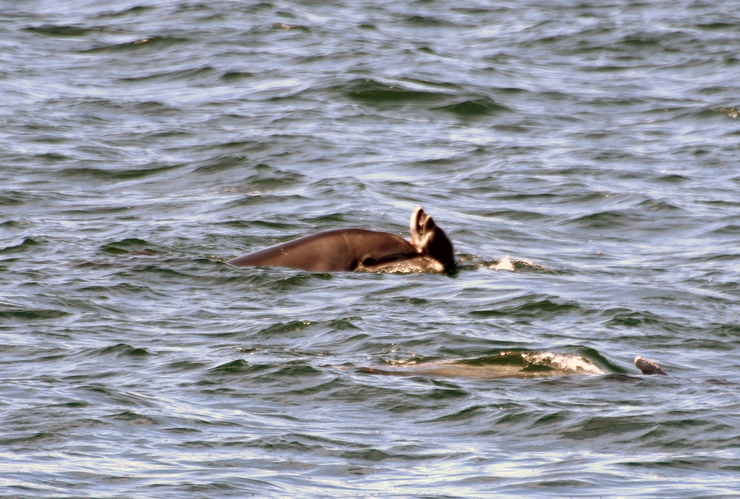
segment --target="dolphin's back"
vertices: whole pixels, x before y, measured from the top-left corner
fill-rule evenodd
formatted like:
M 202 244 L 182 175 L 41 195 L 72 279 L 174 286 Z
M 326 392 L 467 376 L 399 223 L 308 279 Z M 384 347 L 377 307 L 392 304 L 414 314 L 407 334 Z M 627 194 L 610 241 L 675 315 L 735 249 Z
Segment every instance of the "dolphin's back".
M 261 267 L 270 266 L 294 268 L 317 272 L 340 271 L 354 271 L 360 264 L 369 265 L 411 257 L 417 254 L 416 249 L 409 242 L 394 234 L 358 229 L 339 229 L 308 236 L 274 246 L 231 260 L 227 263 L 237 266 L 248 266 Z

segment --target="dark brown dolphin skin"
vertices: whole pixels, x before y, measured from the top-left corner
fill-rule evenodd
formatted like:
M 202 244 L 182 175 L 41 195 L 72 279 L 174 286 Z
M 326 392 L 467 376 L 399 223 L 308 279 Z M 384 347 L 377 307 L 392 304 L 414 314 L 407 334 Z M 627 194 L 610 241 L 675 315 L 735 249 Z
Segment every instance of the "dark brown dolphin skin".
M 230 260 L 229 264 L 236 266 L 271 267 L 285 267 L 317 272 L 344 271 L 389 272 L 451 272 L 455 270 L 454 248 L 447 235 L 420 207 L 412 214 L 410 223 L 411 243 L 392 233 L 355 229 L 338 229 L 319 233 L 274 246 Z

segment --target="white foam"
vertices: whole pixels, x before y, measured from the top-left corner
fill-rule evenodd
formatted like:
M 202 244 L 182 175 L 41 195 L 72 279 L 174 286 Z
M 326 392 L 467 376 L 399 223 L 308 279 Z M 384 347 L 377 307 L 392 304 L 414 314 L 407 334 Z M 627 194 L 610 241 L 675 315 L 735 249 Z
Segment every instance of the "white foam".
M 538 365 L 543 365 L 567 373 L 604 374 L 604 371 L 588 359 L 578 355 L 561 354 L 549 352 L 542 352 L 540 353 L 522 353 L 522 358 L 526 361 Z
M 513 264 L 510 260 L 508 256 L 506 256 L 501 260 L 494 265 L 493 268 L 495 270 L 505 270 L 514 271 L 515 269 Z

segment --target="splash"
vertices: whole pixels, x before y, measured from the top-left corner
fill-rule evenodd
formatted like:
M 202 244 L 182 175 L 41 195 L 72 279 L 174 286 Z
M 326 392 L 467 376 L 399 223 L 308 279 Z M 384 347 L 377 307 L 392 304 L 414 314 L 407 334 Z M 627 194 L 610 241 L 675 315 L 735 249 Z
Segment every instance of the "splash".
M 502 260 L 493 265 L 493 269 L 496 270 L 505 270 L 514 271 L 515 269 L 513 263 L 510 261 L 509 256 L 505 256 Z
M 515 271 L 517 267 L 521 268 L 522 267 L 545 271 L 549 270 L 542 265 L 526 259 L 519 259 L 511 260 L 508 255 L 495 263 L 488 265 L 488 267 L 494 270 L 502 270 Z
M 559 354 L 558 353 L 546 352 L 536 353 L 526 352 L 521 354 L 522 358 L 528 363 L 532 365 L 547 367 L 559 372 L 559 374 L 604 374 L 604 371 L 587 358 L 579 355 Z

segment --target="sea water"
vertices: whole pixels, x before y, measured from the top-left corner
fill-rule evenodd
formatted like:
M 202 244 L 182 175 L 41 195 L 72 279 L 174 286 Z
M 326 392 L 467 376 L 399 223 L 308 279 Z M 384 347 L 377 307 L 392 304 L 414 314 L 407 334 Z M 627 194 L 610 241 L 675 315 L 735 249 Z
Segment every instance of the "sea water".
M 519 1 L 483 2 L 125 0 L 120 2 L 31 0 L 0 3 L 0 494 L 6 497 L 685 497 L 740 496 L 740 96 L 740 8 L 735 1 Z M 408 238 L 408 218 L 421 205 L 454 241 L 459 270 L 446 274 L 312 273 L 298 270 L 234 268 L 225 260 L 318 231 L 349 227 L 388 231 Z M 643 376 L 631 363 L 638 354 L 659 363 L 669 376 Z

